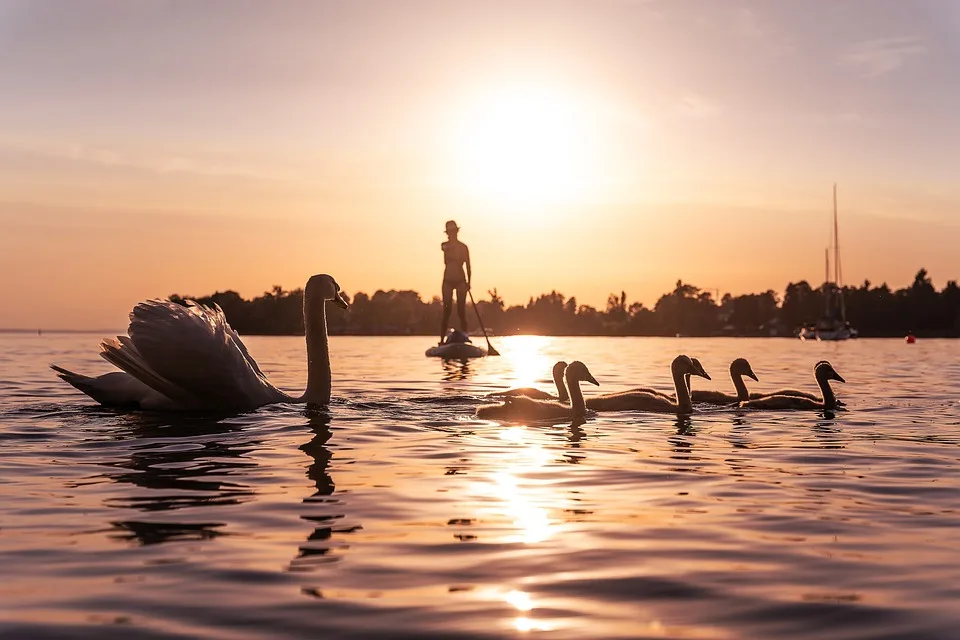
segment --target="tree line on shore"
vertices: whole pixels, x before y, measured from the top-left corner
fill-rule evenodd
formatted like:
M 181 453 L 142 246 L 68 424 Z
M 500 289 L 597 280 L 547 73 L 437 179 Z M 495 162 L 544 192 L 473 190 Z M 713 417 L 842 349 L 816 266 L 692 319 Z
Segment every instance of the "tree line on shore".
M 735 296 L 727 294 L 717 301 L 711 292 L 678 280 L 674 290 L 661 296 L 652 309 L 638 302 L 628 302 L 626 292 L 611 293 L 603 310 L 581 303 L 556 291 L 530 298 L 527 304 L 508 306 L 494 288 L 477 305 L 487 329 L 495 334 L 642 336 L 795 336 L 801 326 L 815 322 L 824 312 L 834 285 L 827 283 L 815 288 L 805 281 L 788 284 L 782 296 L 773 291 Z M 847 319 L 864 337 L 902 336 L 908 333 L 923 337 L 960 337 L 960 286 L 952 279 L 938 292 L 924 269 L 919 270 L 910 286 L 892 291 L 885 283 L 875 287 L 867 280 L 860 287 L 842 287 Z M 438 296 L 425 301 L 418 292 L 407 290 L 377 291 L 372 296 L 362 292 L 352 295 L 348 311 L 328 304 L 328 331 L 335 335 L 437 335 L 443 307 Z M 234 330 L 247 335 L 303 335 L 302 289 L 285 290 L 278 286 L 248 301 L 232 290 L 201 297 L 171 295 L 171 300 L 182 303 L 189 298 L 203 304 L 219 304 Z M 470 329 L 478 329 L 475 315 L 469 313 Z

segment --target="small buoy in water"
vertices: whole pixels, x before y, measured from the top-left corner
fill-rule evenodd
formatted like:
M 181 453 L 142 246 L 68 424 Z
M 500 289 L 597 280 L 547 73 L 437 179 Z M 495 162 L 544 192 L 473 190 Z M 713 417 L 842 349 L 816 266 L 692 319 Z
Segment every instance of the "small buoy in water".
M 905 338 L 906 343 L 909 344 L 913 344 L 917 341 L 916 340 L 915 336 L 912 334 L 908 334 Z

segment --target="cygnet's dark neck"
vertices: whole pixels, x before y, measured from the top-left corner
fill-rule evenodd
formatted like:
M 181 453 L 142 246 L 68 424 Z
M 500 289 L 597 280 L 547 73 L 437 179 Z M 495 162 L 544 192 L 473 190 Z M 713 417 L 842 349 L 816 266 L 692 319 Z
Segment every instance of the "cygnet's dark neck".
M 749 393 L 743 378 L 743 374 L 738 371 L 732 364 L 730 368 L 730 373 L 736 392 L 738 400 L 743 401 L 749 400 Z
M 557 388 L 558 398 L 559 402 L 567 402 L 570 398 L 564 379 L 564 373 L 559 369 L 554 369 L 553 374 L 555 384 Z
M 580 378 L 568 368 L 565 375 L 566 385 L 569 392 L 572 410 L 574 414 L 584 414 L 586 408 L 582 392 L 580 388 Z
M 677 401 L 677 405 L 681 412 L 692 412 L 692 405 L 688 383 L 683 377 L 686 373 L 683 361 L 675 359 L 671 366 L 671 370 L 675 387 Z
M 816 380 L 820 388 L 825 410 L 832 410 L 836 408 L 836 397 L 833 391 L 828 378 L 829 373 L 825 367 L 818 367 L 815 373 Z

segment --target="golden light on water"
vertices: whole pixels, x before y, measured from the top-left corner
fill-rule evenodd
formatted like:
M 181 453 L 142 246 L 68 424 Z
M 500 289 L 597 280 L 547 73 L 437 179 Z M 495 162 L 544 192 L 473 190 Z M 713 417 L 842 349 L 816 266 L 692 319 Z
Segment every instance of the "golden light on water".
M 530 441 L 531 435 L 526 427 L 516 426 L 503 429 L 499 434 L 500 439 L 516 447 L 516 451 L 502 466 L 500 470 L 492 471 L 486 482 L 474 484 L 474 492 L 491 495 L 496 501 L 491 509 L 497 518 L 505 518 L 512 522 L 516 532 L 509 536 L 507 540 L 533 544 L 544 541 L 553 535 L 556 523 L 551 519 L 549 508 L 545 504 L 556 500 L 556 495 L 546 487 L 538 485 L 530 486 L 522 481 L 522 474 L 539 472 L 547 468 L 553 456 L 549 451 L 539 444 Z
M 513 590 L 505 594 L 503 599 L 518 611 L 525 614 L 531 611 L 534 607 L 532 600 L 529 594 L 523 591 Z M 543 620 L 536 620 L 527 615 L 523 615 L 513 619 L 513 625 L 517 630 L 522 632 L 537 631 L 548 631 L 553 629 L 553 625 Z
M 529 206 L 570 203 L 584 198 L 596 172 L 591 165 L 591 139 L 589 121 L 585 107 L 571 95 L 557 89 L 526 84 L 522 86 L 498 88 L 472 101 L 459 127 L 458 141 L 462 183 L 472 196 L 499 206 Z
M 550 338 L 542 336 L 514 336 L 504 345 L 509 347 L 503 350 L 502 355 L 508 361 L 509 369 L 513 371 L 515 376 L 514 385 L 518 387 L 535 386 L 538 381 L 551 378 L 553 362 L 543 353 L 544 349 L 550 345 Z M 551 389 L 551 393 L 556 393 L 555 389 Z
M 525 441 L 526 433 L 526 427 L 520 426 L 514 426 L 510 427 L 505 427 L 497 434 L 500 439 L 513 444 L 521 444 Z
M 519 617 L 514 620 L 514 626 L 518 631 L 525 632 L 536 630 L 537 631 L 547 631 L 552 630 L 553 626 L 544 621 L 531 619 L 527 617 Z
M 520 611 L 530 611 L 533 607 L 530 596 L 525 592 L 517 590 L 512 590 L 505 595 L 504 600 Z
M 546 540 L 552 533 L 552 523 L 547 510 L 534 502 L 534 498 L 524 488 L 520 487 L 515 477 L 509 472 L 496 473 L 494 477 L 501 494 L 506 502 L 505 508 L 506 514 L 512 518 L 515 526 L 518 530 L 517 536 L 519 540 L 527 544 L 534 544 Z

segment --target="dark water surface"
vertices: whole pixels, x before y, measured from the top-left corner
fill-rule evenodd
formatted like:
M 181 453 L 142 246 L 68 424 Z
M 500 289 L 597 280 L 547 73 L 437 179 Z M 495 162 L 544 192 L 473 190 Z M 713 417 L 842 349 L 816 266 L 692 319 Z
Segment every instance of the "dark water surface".
M 391 638 L 395 637 L 694 638 L 960 638 L 960 342 L 863 340 L 831 345 L 772 339 L 501 338 L 494 341 L 504 356 L 462 364 L 423 358 L 429 338 L 331 338 L 336 401 L 327 413 L 284 404 L 227 417 L 122 413 L 98 408 L 47 370 L 50 361 L 91 374 L 110 370 L 96 355 L 97 335 L 0 335 L 0 638 Z M 829 358 L 848 383 L 835 386 L 850 409 L 831 418 L 809 413 L 763 413 L 716 409 L 686 419 L 646 413 L 602 414 L 580 426 L 499 424 L 471 418 L 480 395 L 498 388 L 534 383 L 549 390 L 549 370 L 556 358 L 584 360 L 607 392 L 642 383 L 669 389 L 668 363 L 680 351 L 698 357 L 715 379 L 708 387 L 730 390 L 725 368 L 737 355 L 749 358 L 761 381 L 750 386 L 759 391 L 791 386 L 813 390 L 812 364 Z M 299 392 L 305 380 L 304 345 L 299 338 L 249 338 L 246 343 L 265 371 L 282 387 Z

